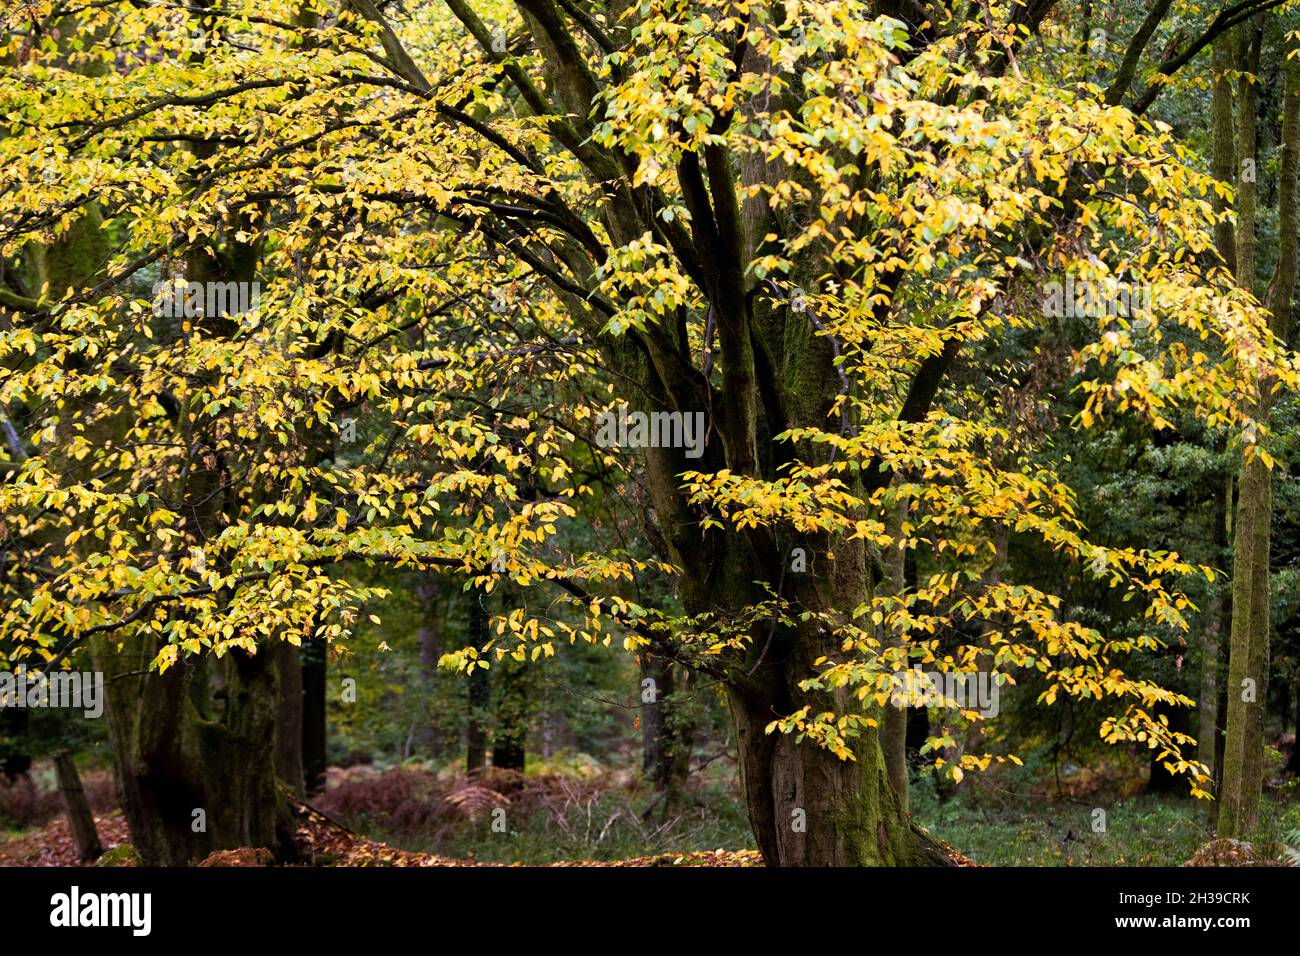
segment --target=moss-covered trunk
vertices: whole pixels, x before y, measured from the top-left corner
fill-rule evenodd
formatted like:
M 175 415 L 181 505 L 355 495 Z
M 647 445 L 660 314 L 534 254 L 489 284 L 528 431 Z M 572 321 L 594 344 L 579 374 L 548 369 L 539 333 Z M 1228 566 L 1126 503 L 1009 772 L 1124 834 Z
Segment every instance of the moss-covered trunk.
M 1240 475 L 1235 532 L 1232 595 L 1233 607 L 1227 689 L 1227 720 L 1217 830 L 1221 838 L 1240 838 L 1249 832 L 1256 822 L 1262 787 L 1263 712 L 1269 652 L 1268 643 L 1270 609 L 1269 570 L 1271 509 L 1271 472 L 1257 457 L 1243 464 Z
M 1256 824 L 1263 783 L 1263 721 L 1270 653 L 1270 531 L 1272 511 L 1272 475 L 1258 455 L 1246 458 L 1240 471 L 1235 527 L 1225 742 L 1217 835 L 1225 839 L 1246 836 Z M 1282 116 L 1282 151 L 1279 188 L 1279 223 L 1278 256 L 1266 303 L 1272 315 L 1272 330 L 1284 342 L 1291 336 L 1291 306 L 1296 286 L 1300 220 L 1300 192 L 1297 185 L 1300 162 L 1300 67 L 1292 58 L 1286 69 Z M 1253 200 L 1244 209 L 1247 220 L 1240 233 L 1237 245 L 1254 245 Z M 1271 383 L 1264 381 L 1255 415 L 1265 421 L 1272 410 Z M 1248 113 L 1253 111 L 1253 95 L 1242 105 Z
M 136 639 L 118 649 L 115 638 L 100 636 L 91 645 L 95 668 L 105 672 L 110 745 L 122 804 L 135 847 L 145 865 L 180 866 L 196 863 L 215 850 L 243 847 L 269 847 L 281 860 L 292 856 L 292 818 L 278 792 L 275 762 L 275 739 L 279 694 L 275 662 L 270 654 L 249 655 L 235 650 L 220 661 L 190 658 L 161 675 L 147 668 L 158 648 L 153 643 Z
M 764 729 L 779 711 L 781 699 L 799 691 L 789 683 L 769 686 L 770 695 L 739 688 L 729 689 L 729 703 L 735 721 L 744 795 L 753 833 L 768 866 L 894 866 L 926 863 L 899 796 L 889 782 L 878 736 L 874 731 L 857 740 L 854 761 L 843 760 L 828 751 L 787 734 L 766 733 Z
M 789 627 L 758 623 L 745 662 L 727 671 L 726 696 L 734 723 L 744 799 L 756 842 L 768 866 L 890 866 L 946 863 L 946 856 L 912 826 L 903 796 L 891 784 L 879 730 L 870 730 L 850 740 L 854 759 L 843 759 L 817 744 L 777 730 L 766 731 L 771 722 L 808 705 L 812 712 L 863 712 L 864 704 L 849 699 L 846 693 L 802 689 L 799 684 L 818 673 L 818 659 L 839 655 L 839 643 L 815 616 Z M 840 542 L 833 562 L 823 559 L 784 582 L 788 595 L 804 608 L 818 612 L 854 607 L 870 597 L 872 583 L 866 554 L 859 542 Z M 683 595 L 690 613 L 712 613 L 725 618 L 753 596 L 753 562 L 732 540 L 724 570 L 696 578 Z M 873 715 L 883 728 L 883 714 L 878 707 Z M 708 549 L 716 556 L 723 554 L 714 543 Z

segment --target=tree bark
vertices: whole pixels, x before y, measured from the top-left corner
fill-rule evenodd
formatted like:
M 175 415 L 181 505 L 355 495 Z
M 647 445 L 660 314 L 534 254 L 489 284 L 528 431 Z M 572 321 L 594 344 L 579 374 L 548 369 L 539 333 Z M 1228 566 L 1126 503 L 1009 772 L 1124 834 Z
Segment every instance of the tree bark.
M 642 659 L 641 678 L 654 680 L 654 701 L 645 700 L 645 684 L 642 685 L 643 772 L 659 796 L 659 818 L 665 820 L 679 813 L 685 801 L 688 789 L 696 726 L 693 708 L 686 698 L 692 674 L 663 657 L 648 653 Z
M 197 863 L 215 850 L 266 846 L 284 860 L 292 857 L 293 824 L 287 807 L 276 794 L 275 735 L 280 695 L 273 656 L 232 651 L 221 660 L 184 659 L 161 676 L 148 668 L 159 647 L 148 638 L 132 638 L 119 649 L 113 639 L 101 635 L 91 640 L 93 665 L 105 674 L 109 737 L 122 804 L 136 850 L 146 866 L 182 866 Z
M 80 859 L 84 862 L 89 862 L 99 857 L 103 851 L 92 811 L 88 802 L 72 755 L 66 751 L 60 751 L 53 756 L 59 788 L 63 797 L 68 822 Z
M 1240 474 L 1233 571 L 1233 613 L 1229 655 L 1225 744 L 1217 831 L 1220 838 L 1240 838 L 1255 825 L 1262 786 L 1262 713 L 1264 702 L 1269 614 L 1268 562 L 1271 509 L 1271 473 L 1257 457 L 1244 464 Z
M 497 697 L 493 727 L 492 764 L 494 768 L 522 772 L 525 768 L 529 699 L 528 674 L 527 665 L 508 657 L 497 664 Z
M 1233 609 L 1229 653 L 1228 704 L 1223 777 L 1219 799 L 1218 834 L 1221 838 L 1240 838 L 1256 826 L 1263 783 L 1263 724 L 1269 663 L 1270 621 L 1270 536 L 1272 509 L 1272 472 L 1256 454 L 1243 463 L 1240 474 L 1235 527 L 1232 593 Z M 1290 335 L 1291 300 L 1295 290 L 1297 266 L 1297 173 L 1300 169 L 1300 77 L 1294 60 L 1289 60 L 1285 73 L 1279 201 L 1279 251 L 1267 305 L 1271 311 L 1273 330 L 1284 342 Z M 1268 383 L 1264 383 L 1256 417 L 1266 421 L 1270 408 Z
M 792 735 L 765 732 L 774 715 L 784 713 L 804 695 L 794 684 L 805 675 L 775 661 L 759 686 L 749 689 L 729 688 L 729 703 L 736 726 L 743 790 L 753 832 L 768 866 L 879 866 L 912 865 L 923 861 L 903 804 L 890 783 L 877 731 L 868 731 L 855 743 L 855 760 L 843 760 L 828 751 L 808 743 L 797 743 Z
M 1232 82 L 1229 73 L 1233 66 L 1230 38 L 1224 37 L 1213 45 L 1212 64 L 1214 77 L 1212 93 L 1213 142 L 1212 147 L 1211 170 L 1216 179 L 1226 183 L 1235 183 L 1235 144 L 1236 132 L 1233 117 Z M 1235 237 L 1231 220 L 1217 222 L 1214 231 L 1216 249 L 1230 270 L 1236 271 Z M 1209 199 L 1216 212 L 1221 214 L 1227 211 L 1227 200 L 1216 193 Z
M 328 674 L 327 645 L 324 640 L 314 637 L 304 641 L 301 648 L 302 716 L 302 757 L 306 791 L 310 796 L 324 789 L 327 765 L 327 678 Z
M 440 655 L 440 645 L 437 627 L 437 603 L 438 590 L 435 575 L 423 574 L 416 585 L 416 594 L 419 601 L 421 614 L 417 637 L 422 673 L 430 685 L 434 680 Z M 436 760 L 441 759 L 441 739 L 430 714 L 417 730 L 416 738 L 421 751 L 430 758 Z
M 670 692 L 671 674 L 668 661 L 652 653 L 645 653 L 640 658 L 639 671 L 640 681 L 639 690 L 641 702 L 642 768 L 644 779 L 658 791 L 666 779 L 664 714 L 665 708 L 663 697 Z
M 1293 723 L 1294 741 L 1289 759 L 1284 772 L 1300 778 L 1300 680 L 1294 682 L 1292 687 L 1293 703 Z
M 276 729 L 276 769 L 278 777 L 298 800 L 304 799 L 306 782 L 303 757 L 304 706 L 301 656 L 299 648 L 282 641 L 268 651 L 274 655 L 279 685 L 279 711 Z
M 1197 759 L 1208 767 L 1212 778 L 1216 775 L 1218 766 L 1216 756 L 1218 731 L 1217 718 L 1219 694 L 1221 637 L 1225 598 L 1220 585 L 1213 584 L 1214 590 L 1206 608 L 1202 626 L 1201 655 L 1202 668 L 1200 693 L 1198 699 L 1198 750 Z M 1227 479 L 1221 493 L 1216 496 L 1215 520 L 1215 563 L 1226 550 L 1227 538 L 1227 512 L 1231 504 L 1231 480 Z

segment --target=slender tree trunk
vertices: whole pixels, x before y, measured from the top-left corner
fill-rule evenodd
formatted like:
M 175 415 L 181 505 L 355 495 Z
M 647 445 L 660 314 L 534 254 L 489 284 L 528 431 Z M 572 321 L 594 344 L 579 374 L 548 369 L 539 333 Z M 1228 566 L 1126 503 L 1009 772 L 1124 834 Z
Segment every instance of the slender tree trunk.
M 691 764 L 697 727 L 697 711 L 691 696 L 696 677 L 684 668 L 670 664 L 668 670 L 672 676 L 669 695 L 664 699 L 663 794 L 662 819 L 667 820 L 681 812 L 687 801 Z
M 1227 714 L 1222 786 L 1219 796 L 1218 835 L 1223 838 L 1240 838 L 1255 824 L 1262 782 L 1262 718 L 1269 618 L 1268 558 L 1271 509 L 1271 473 L 1257 458 L 1244 464 L 1240 474 L 1233 571 L 1233 613 L 1227 687 Z
M 1216 718 L 1218 709 L 1221 638 L 1225 599 L 1221 585 L 1215 584 L 1203 618 L 1201 649 L 1202 666 L 1201 687 L 1198 699 L 1198 759 L 1208 767 L 1212 778 L 1218 773 L 1216 755 L 1218 731 Z M 1229 478 L 1222 492 L 1216 496 L 1215 523 L 1215 560 L 1226 551 L 1227 512 L 1231 504 L 1231 482 Z
M 416 588 L 421 613 L 417 636 L 422 674 L 431 685 L 436 676 L 440 650 L 436 613 L 438 590 L 435 575 L 430 573 L 421 576 Z M 436 760 L 441 757 L 441 739 L 430 714 L 417 730 L 416 738 L 421 751 L 430 758 Z
M 1219 620 L 1222 616 L 1223 595 L 1216 593 L 1206 608 L 1204 629 L 1201 633 L 1201 686 L 1200 699 L 1197 703 L 1199 714 L 1196 731 L 1196 758 L 1210 770 L 1210 778 L 1217 774 L 1216 749 L 1216 737 L 1218 733 L 1218 697 Z
M 327 678 L 328 674 L 327 645 L 324 640 L 313 637 L 303 642 L 301 650 L 302 714 L 302 757 L 306 792 L 312 795 L 324 789 L 327 764 Z
M 692 674 L 660 656 L 649 653 L 642 658 L 642 708 L 643 772 L 659 796 L 659 819 L 667 819 L 680 811 L 687 795 L 696 728 L 694 708 L 688 698 Z M 647 686 L 644 680 L 654 680 L 653 685 Z
M 98 858 L 103 852 L 92 811 L 89 805 L 72 755 L 66 751 L 60 751 L 53 756 L 59 788 L 63 798 L 70 829 L 81 860 L 86 863 Z
M 497 698 L 493 728 L 492 764 L 494 768 L 523 772 L 525 767 L 529 701 L 529 671 L 526 664 L 507 657 L 497 665 Z
M 663 697 L 671 691 L 671 672 L 669 662 L 653 653 L 646 653 L 641 656 L 639 665 L 641 705 L 640 709 L 642 744 L 642 769 L 644 778 L 658 791 L 662 788 L 666 774 L 665 759 L 665 705 Z
M 1293 712 L 1293 729 L 1295 737 L 1291 753 L 1284 772 L 1300 778 L 1300 679 L 1293 683 L 1292 690 L 1294 707 Z
M 1233 94 L 1230 73 L 1233 66 L 1230 38 L 1223 37 L 1213 45 L 1212 62 L 1214 77 L 1212 96 L 1213 141 L 1212 145 L 1211 170 L 1215 178 L 1226 183 L 1236 182 L 1235 146 L 1236 132 L 1233 114 Z M 1235 237 L 1231 221 L 1218 221 L 1214 230 L 1216 248 L 1228 267 L 1235 273 L 1236 269 Z M 1210 200 L 1217 213 L 1227 212 L 1227 200 L 1215 193 Z
M 1228 642 L 1222 642 L 1219 663 L 1219 673 L 1224 676 L 1219 685 L 1218 704 L 1216 710 L 1215 763 L 1215 772 L 1214 781 L 1216 794 L 1221 793 L 1223 784 L 1223 769 L 1226 751 L 1226 736 L 1228 705 L 1228 682 L 1226 678 L 1228 670 Z M 1230 615 L 1226 623 L 1229 630 L 1231 625 Z M 1213 808 L 1217 818 L 1217 804 L 1213 804 Z M 1230 605 L 1230 599 L 1224 602 Z
M 1238 839 L 1251 831 L 1256 824 L 1263 783 L 1263 724 L 1269 662 L 1270 620 L 1270 534 L 1272 510 L 1272 472 L 1256 454 L 1243 463 L 1239 479 L 1233 562 L 1233 607 L 1228 670 L 1228 705 L 1223 778 L 1219 801 L 1218 836 Z M 1278 260 L 1268 299 L 1275 334 L 1284 340 L 1289 337 L 1291 301 L 1296 285 L 1297 221 L 1297 174 L 1300 160 L 1300 76 L 1292 59 L 1286 69 L 1282 127 L 1283 142 L 1279 196 L 1279 239 Z M 1268 417 L 1270 402 L 1266 386 L 1256 416 L 1262 420 Z
M 303 713 L 304 707 L 301 654 L 298 648 L 285 641 L 268 649 L 275 657 L 280 696 L 279 711 L 276 729 L 276 770 L 279 778 L 295 797 L 302 800 L 305 795 L 305 778 L 303 756 Z

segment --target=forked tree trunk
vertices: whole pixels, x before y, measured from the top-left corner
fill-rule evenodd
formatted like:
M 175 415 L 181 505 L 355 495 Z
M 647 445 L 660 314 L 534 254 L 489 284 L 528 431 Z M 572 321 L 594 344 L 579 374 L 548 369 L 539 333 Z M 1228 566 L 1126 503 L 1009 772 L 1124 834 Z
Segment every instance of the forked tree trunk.
M 827 700 L 814 701 L 796 686 L 808 674 L 813 654 L 799 653 L 797 658 L 777 659 L 759 669 L 753 686 L 729 688 L 729 702 L 736 728 L 743 787 L 752 829 L 768 866 L 899 866 L 942 862 L 943 856 L 914 831 L 901 799 L 890 783 L 878 731 L 868 731 L 854 741 L 854 760 L 843 760 L 824 748 L 766 728 L 773 719 L 806 703 L 825 705 Z
M 804 691 L 798 684 L 817 673 L 816 660 L 839 654 L 838 642 L 813 619 L 788 629 L 777 628 L 756 638 L 757 657 L 727 684 L 728 703 L 735 725 L 743 788 L 753 833 L 768 866 L 883 866 L 948 864 L 947 856 L 913 827 L 902 798 L 890 781 L 879 729 L 869 729 L 850 741 L 855 759 L 843 759 L 813 742 L 797 740 L 795 735 L 765 729 L 773 720 L 808 705 L 812 712 L 863 712 L 864 705 L 842 692 Z M 856 607 L 870 592 L 863 555 L 847 545 L 838 549 L 838 565 L 797 581 L 793 587 L 804 607 Z M 883 708 L 866 711 L 883 727 Z M 719 588 L 720 593 L 744 593 L 740 581 L 735 588 Z

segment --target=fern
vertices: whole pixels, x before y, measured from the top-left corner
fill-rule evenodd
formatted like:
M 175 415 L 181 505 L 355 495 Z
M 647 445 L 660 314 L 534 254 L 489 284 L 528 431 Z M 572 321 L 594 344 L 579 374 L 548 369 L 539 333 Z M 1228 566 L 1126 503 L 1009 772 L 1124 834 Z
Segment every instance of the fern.
M 1290 866 L 1295 866 L 1300 867 L 1300 836 L 1300 827 L 1288 832 L 1285 836 L 1283 847 L 1283 856 Z

